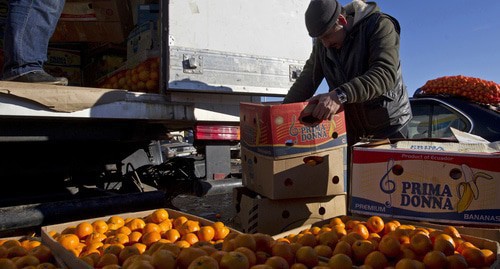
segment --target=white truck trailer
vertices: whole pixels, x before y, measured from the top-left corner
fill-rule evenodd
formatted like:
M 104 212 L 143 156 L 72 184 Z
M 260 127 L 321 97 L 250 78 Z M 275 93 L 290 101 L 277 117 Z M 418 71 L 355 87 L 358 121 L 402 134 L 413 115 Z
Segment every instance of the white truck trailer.
M 259 0 L 255 1 L 237 0 L 197 0 L 181 1 L 160 1 L 161 70 L 161 93 L 142 93 L 113 89 L 53 86 L 8 82 L 0 82 L 0 144 L 2 151 L 0 166 L 0 178 L 13 184 L 13 188 L 2 187 L 0 203 L 0 231 L 15 230 L 78 218 L 163 206 L 168 197 L 187 190 L 161 181 L 183 174 L 188 178 L 193 176 L 202 183 L 202 194 L 214 186 L 224 183 L 230 173 L 230 147 L 239 141 L 239 102 L 259 102 L 266 96 L 284 96 L 300 72 L 309 54 L 311 46 L 304 24 L 304 12 L 308 4 L 307 0 Z M 166 138 L 167 132 L 192 128 L 195 138 L 195 143 L 204 155 L 205 170 L 202 176 L 190 170 L 193 166 L 192 162 L 174 162 L 167 165 L 161 153 L 159 141 Z

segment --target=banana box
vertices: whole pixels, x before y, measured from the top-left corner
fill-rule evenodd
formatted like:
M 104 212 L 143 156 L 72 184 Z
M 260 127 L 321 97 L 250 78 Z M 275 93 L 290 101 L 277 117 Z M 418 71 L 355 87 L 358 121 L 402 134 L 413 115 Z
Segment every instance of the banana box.
M 494 147 L 483 144 L 463 144 L 454 142 L 401 141 L 394 143 L 378 143 L 358 144 L 353 147 L 350 182 L 350 212 L 362 214 L 375 214 L 388 217 L 442 223 L 500 227 L 500 152 Z
M 241 145 L 250 150 L 261 155 L 277 159 L 290 157 L 307 153 L 311 153 L 335 147 L 345 146 L 347 142 L 346 133 L 346 127 L 344 119 L 344 112 L 341 111 L 335 115 L 331 121 L 326 120 L 317 123 L 313 126 L 307 126 L 301 123 L 299 119 L 301 113 L 306 107 L 310 107 L 308 102 L 302 102 L 286 104 L 282 104 L 274 102 L 258 103 L 248 103 L 242 102 L 240 105 L 240 121 Z

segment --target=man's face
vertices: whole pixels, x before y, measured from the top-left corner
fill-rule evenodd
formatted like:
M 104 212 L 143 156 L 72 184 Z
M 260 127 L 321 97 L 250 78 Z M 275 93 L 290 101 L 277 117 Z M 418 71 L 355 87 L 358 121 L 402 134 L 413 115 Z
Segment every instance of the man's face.
M 318 38 L 322 43 L 324 47 L 329 48 L 334 48 L 339 49 L 342 47 L 345 36 L 344 25 L 341 24 L 339 19 L 339 21 L 322 35 L 322 36 L 318 37 Z

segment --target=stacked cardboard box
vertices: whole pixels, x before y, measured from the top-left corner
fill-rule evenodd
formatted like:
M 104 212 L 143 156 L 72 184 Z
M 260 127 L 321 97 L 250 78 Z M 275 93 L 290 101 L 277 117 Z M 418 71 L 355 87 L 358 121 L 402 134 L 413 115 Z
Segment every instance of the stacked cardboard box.
M 304 126 L 299 120 L 299 115 L 308 103 L 302 102 L 289 104 L 269 103 L 240 103 L 241 152 L 243 189 L 235 189 L 234 198 L 243 232 L 260 232 L 272 234 L 323 219 L 346 213 L 346 132 L 343 112 L 339 113 L 330 121 L 324 121 L 313 127 Z

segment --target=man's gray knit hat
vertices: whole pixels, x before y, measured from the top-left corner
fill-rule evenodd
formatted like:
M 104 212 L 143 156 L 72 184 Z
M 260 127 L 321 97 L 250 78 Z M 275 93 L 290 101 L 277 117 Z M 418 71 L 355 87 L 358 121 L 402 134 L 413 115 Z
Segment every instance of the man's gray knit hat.
M 336 22 L 339 16 L 341 10 L 341 6 L 337 0 L 311 0 L 305 14 L 305 19 L 306 27 L 308 31 L 310 36 L 314 38 L 322 35 L 333 26 Z

